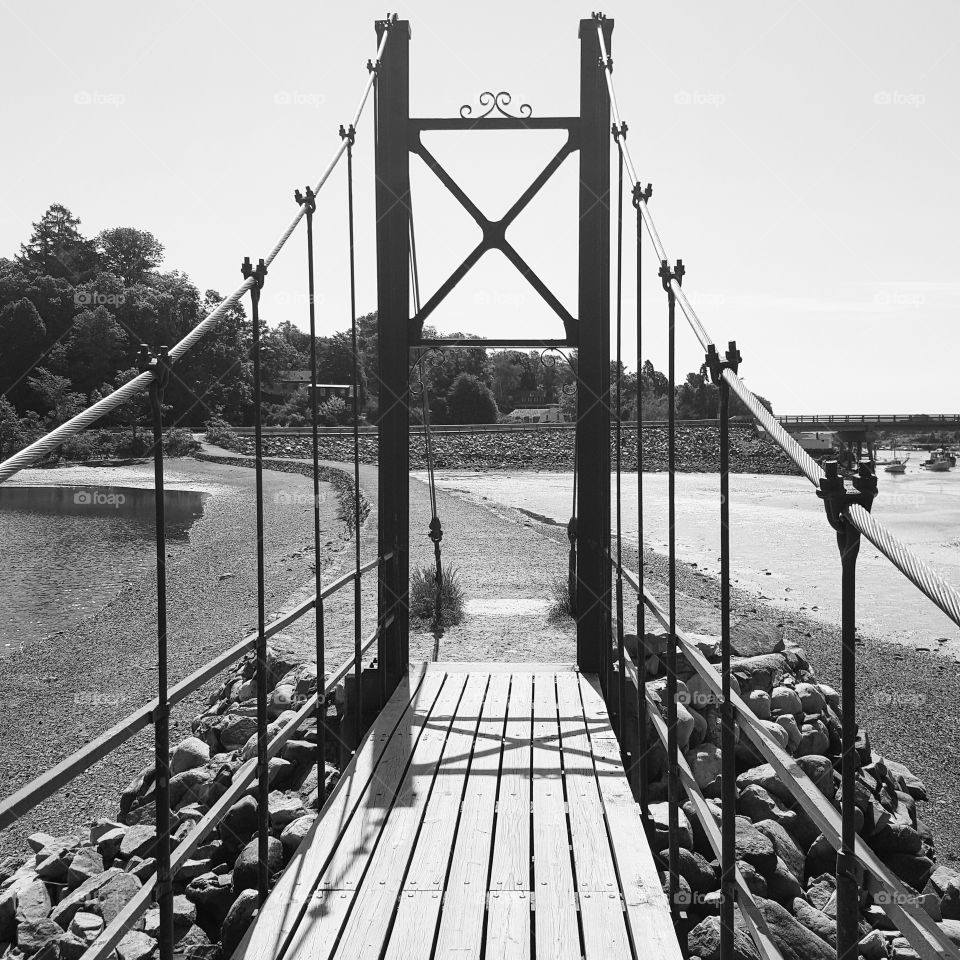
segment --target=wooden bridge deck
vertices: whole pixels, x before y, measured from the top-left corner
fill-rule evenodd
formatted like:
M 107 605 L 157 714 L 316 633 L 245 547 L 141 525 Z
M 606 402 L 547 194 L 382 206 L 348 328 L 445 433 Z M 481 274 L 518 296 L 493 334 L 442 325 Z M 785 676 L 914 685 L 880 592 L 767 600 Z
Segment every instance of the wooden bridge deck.
M 595 678 L 556 664 L 440 663 L 413 670 L 376 720 L 326 805 L 234 955 L 235 960 L 401 958 L 576 958 L 678 960 L 681 956 L 668 909 Z

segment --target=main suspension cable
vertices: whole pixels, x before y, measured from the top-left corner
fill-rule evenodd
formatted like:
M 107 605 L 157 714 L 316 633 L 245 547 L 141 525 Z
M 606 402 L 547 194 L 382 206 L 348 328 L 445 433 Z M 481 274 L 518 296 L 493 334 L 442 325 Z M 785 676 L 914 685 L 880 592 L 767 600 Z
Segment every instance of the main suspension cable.
M 151 370 L 142 373 L 9 458 L 0 463 L 0 484 L 21 470 L 32 465 L 54 451 L 63 443 L 148 389 L 155 375 Z M 225 298 L 169 351 L 169 361 L 174 364 L 214 327 L 232 307 L 236 306 L 255 283 L 251 278 L 246 280 Z M 270 252 L 263 260 L 268 269 L 306 214 L 302 206 L 280 236 Z M 346 150 L 345 142 L 341 142 L 313 189 L 316 194 L 327 181 Z M 375 68 L 370 71 L 351 125 L 356 128 L 375 80 L 376 72 Z M 383 55 L 394 19 L 388 20 L 377 50 L 377 64 Z
M 846 512 L 852 524 L 926 596 L 956 624 L 960 627 L 960 591 L 946 582 L 940 574 L 888 531 L 877 519 L 861 509 L 853 507 Z M 825 472 L 776 419 L 733 371 L 723 370 L 723 378 L 756 420 L 811 483 L 818 488 Z M 624 143 L 624 159 L 627 175 L 634 189 L 634 201 L 659 260 L 668 260 L 648 205 L 649 194 L 641 189 L 628 147 Z M 713 342 L 678 281 L 670 280 L 670 289 L 702 347 L 707 350 Z M 600 69 L 605 73 L 614 123 L 619 126 L 622 122 L 612 76 L 612 60 L 608 53 L 602 26 L 602 16 L 597 17 L 597 29 L 601 55 Z

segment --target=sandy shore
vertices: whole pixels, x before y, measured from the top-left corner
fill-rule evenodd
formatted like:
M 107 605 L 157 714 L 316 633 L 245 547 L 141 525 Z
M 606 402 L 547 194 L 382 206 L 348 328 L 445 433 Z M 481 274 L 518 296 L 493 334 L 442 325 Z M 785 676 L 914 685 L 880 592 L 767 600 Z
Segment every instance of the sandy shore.
M 147 577 L 127 585 L 99 616 L 58 638 L 44 672 L 60 679 L 41 685 L 29 658 L 1 679 L 0 724 L 8 732 L 0 756 L 8 790 L 29 779 L 153 695 L 153 582 Z M 566 572 L 567 542 L 564 529 L 499 504 L 473 502 L 455 493 L 437 492 L 444 531 L 444 562 L 458 567 L 473 616 L 439 640 L 440 659 L 573 660 L 576 641 L 572 625 L 547 625 L 542 611 L 555 578 Z M 861 645 L 858 714 L 876 750 L 907 764 L 926 781 L 932 799 L 919 812 L 934 830 L 941 862 L 960 862 L 960 827 L 954 813 L 960 803 L 960 778 L 954 761 L 960 681 L 954 659 L 864 637 Z M 190 462 L 213 483 L 227 478 L 233 493 L 213 498 L 184 551 L 173 563 L 172 674 L 178 678 L 245 634 L 255 619 L 255 569 L 249 547 L 253 525 L 252 470 Z M 146 730 L 51 802 L 34 811 L 1 840 L 4 853 L 32 830 L 64 831 L 94 816 L 114 814 L 119 790 L 150 758 L 152 739 Z M 269 613 L 275 613 L 310 592 L 312 553 L 308 477 L 265 472 L 266 493 L 307 491 L 309 497 L 268 513 L 267 575 Z M 820 678 L 839 687 L 839 636 L 837 628 L 763 603 L 755 595 L 735 589 L 735 619 L 759 621 L 800 641 Z M 719 623 L 718 582 L 690 566 L 681 564 L 678 583 L 681 627 L 715 633 Z M 337 664 L 352 646 L 352 591 L 345 591 L 328 609 L 328 664 Z M 432 561 L 432 547 L 426 536 L 429 511 L 425 485 L 411 481 L 411 565 Z M 352 564 L 351 543 L 339 538 L 332 497 L 325 516 L 327 581 Z M 123 692 L 120 707 L 77 711 L 72 697 L 82 682 L 85 688 Z M 644 559 L 653 594 L 666 598 L 666 563 L 649 550 Z M 311 615 L 287 631 L 301 656 L 312 657 L 313 628 Z M 410 659 L 428 659 L 435 653 L 436 639 L 427 632 L 413 632 Z M 202 703 L 199 694 L 177 710 L 174 736 L 181 734 Z M 376 473 L 365 467 L 360 477 L 367 499 L 376 504 Z M 374 623 L 374 591 L 366 584 L 363 591 L 364 624 Z M 363 557 L 375 553 L 375 517 L 363 530 Z M 624 544 L 624 563 L 637 569 L 636 549 Z

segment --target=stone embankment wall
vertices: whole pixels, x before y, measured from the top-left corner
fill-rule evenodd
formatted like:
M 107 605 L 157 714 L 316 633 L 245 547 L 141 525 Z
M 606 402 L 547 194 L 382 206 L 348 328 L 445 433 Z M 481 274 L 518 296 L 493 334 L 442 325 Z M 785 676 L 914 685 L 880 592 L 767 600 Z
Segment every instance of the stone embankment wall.
M 738 865 L 783 955 L 819 960 L 834 960 L 836 945 L 836 852 L 773 769 L 743 736 L 736 746 L 737 794 L 736 849 Z M 748 628 L 733 640 L 732 685 L 778 745 L 790 754 L 831 804 L 840 808 L 841 703 L 838 691 L 818 681 L 800 647 Z M 866 729 L 857 736 L 857 832 L 942 930 L 944 939 L 960 944 L 960 873 L 937 862 L 935 841 L 921 814 L 927 788 L 904 764 L 873 751 Z M 689 916 L 689 954 L 704 957 L 719 956 L 720 873 L 715 854 L 688 801 L 680 815 L 680 898 Z M 682 659 L 678 687 L 678 744 L 715 815 L 720 817 L 721 727 L 718 703 L 702 679 Z M 861 956 L 873 960 L 913 960 L 917 955 L 882 910 L 880 896 L 861 892 Z M 666 868 L 668 828 L 666 754 L 651 726 L 649 742 L 657 744 L 650 761 L 654 847 L 661 867 Z M 645 645 L 649 685 L 665 718 L 665 679 L 661 658 L 666 648 L 665 633 L 648 633 Z M 691 638 L 712 663 L 719 663 L 719 638 L 704 635 Z M 737 958 L 757 956 L 745 930 L 738 934 Z M 637 657 L 637 638 L 626 638 L 632 657 Z
M 519 431 L 479 431 L 472 433 L 433 433 L 434 465 L 448 469 L 517 469 L 572 470 L 574 455 L 574 430 L 539 428 Z M 757 433 L 752 427 L 731 426 L 731 467 L 734 472 L 791 475 L 800 473 L 773 441 Z M 719 428 L 714 426 L 686 426 L 677 429 L 677 468 L 686 472 L 717 472 L 719 468 Z M 650 471 L 666 470 L 668 434 L 663 425 L 644 428 L 643 441 L 644 469 Z M 264 438 L 264 454 L 271 457 L 312 458 L 311 437 L 269 436 Z M 349 435 L 322 435 L 319 442 L 321 460 L 353 461 L 353 438 Z M 621 456 L 624 470 L 637 470 L 637 438 L 635 429 L 624 428 L 621 439 Z M 426 465 L 423 433 L 411 426 L 411 469 L 424 469 Z M 360 437 L 360 462 L 377 463 L 377 436 L 363 433 Z M 240 440 L 243 453 L 253 454 L 253 439 L 244 435 Z M 616 454 L 615 434 L 611 431 L 611 458 Z

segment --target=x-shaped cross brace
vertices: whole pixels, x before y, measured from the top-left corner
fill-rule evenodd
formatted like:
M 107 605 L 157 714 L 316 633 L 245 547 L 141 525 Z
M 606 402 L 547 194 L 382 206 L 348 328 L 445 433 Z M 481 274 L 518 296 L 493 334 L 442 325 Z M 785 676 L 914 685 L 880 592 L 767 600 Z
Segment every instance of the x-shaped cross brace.
M 506 256 L 543 299 L 563 321 L 567 344 L 577 344 L 577 321 L 523 259 L 506 238 L 506 230 L 559 167 L 567 155 L 578 149 L 573 130 L 568 132 L 567 139 L 547 165 L 500 220 L 492 221 L 483 214 L 424 145 L 418 131 L 411 148 L 427 165 L 476 222 L 484 233 L 481 240 L 411 320 L 410 334 L 412 340 L 420 340 L 425 320 L 467 273 L 486 251 L 497 248 Z

